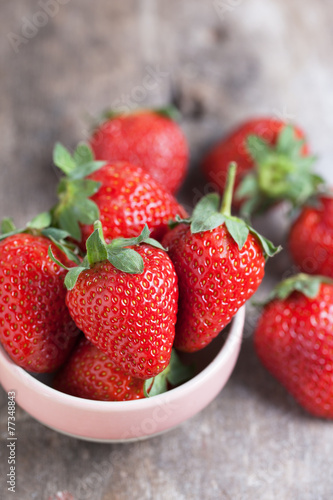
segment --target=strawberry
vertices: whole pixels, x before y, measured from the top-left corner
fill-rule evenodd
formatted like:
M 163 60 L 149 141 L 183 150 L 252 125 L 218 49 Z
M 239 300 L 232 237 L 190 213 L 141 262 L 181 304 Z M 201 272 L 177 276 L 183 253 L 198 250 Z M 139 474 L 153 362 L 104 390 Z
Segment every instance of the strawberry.
M 141 232 L 146 223 L 152 231 L 152 237 L 161 239 L 166 231 L 168 222 L 176 216 L 186 217 L 187 213 L 174 197 L 161 186 L 146 172 L 139 167 L 126 162 L 110 163 L 94 162 L 91 150 L 86 146 L 81 144 L 72 157 L 63 146 L 57 143 L 54 153 L 54 162 L 67 176 L 61 180 L 59 188 L 60 203 L 53 209 L 54 223 L 71 233 L 74 238 L 80 241 L 83 248 L 87 239 L 93 230 L 93 222 L 98 219 L 101 221 L 106 242 L 118 237 L 133 237 Z
M 175 113 L 172 107 L 160 110 L 141 110 L 126 114 L 106 113 L 106 120 L 96 128 L 90 140 L 90 144 L 97 159 L 110 162 L 121 161 L 128 162 L 143 168 L 161 185 L 170 192 L 173 193 L 181 186 L 186 174 L 189 154 L 186 140 L 178 124 L 172 119 Z
M 333 418 L 333 281 L 323 277 L 300 274 L 284 281 L 275 288 L 263 310 L 254 334 L 254 345 L 259 358 L 268 371 L 283 385 L 304 408 L 312 414 L 320 417 Z
M 328 196 L 321 196 L 316 205 L 307 205 L 301 211 L 298 217 L 291 227 L 288 240 L 289 249 L 294 261 L 301 271 L 311 274 L 318 274 L 327 276 L 333 278 L 333 198 Z
M 53 387 L 57 390 L 75 396 L 88 399 L 108 401 L 124 401 L 154 396 L 167 391 L 170 386 L 174 387 L 186 381 L 194 375 L 192 367 L 182 364 L 174 349 L 171 354 L 170 362 L 166 368 L 154 378 L 144 380 L 133 377 L 114 364 L 111 358 L 95 346 L 87 339 L 83 337 L 78 344 L 66 363 L 56 375 L 53 381 Z
M 152 232 L 151 236 L 156 239 L 161 239 L 167 230 L 167 223 L 177 215 L 187 217 L 186 210 L 147 173 L 139 167 L 126 163 L 117 163 L 115 164 L 108 164 L 93 174 L 89 178 L 95 181 L 100 182 L 102 186 L 99 190 L 91 199 L 99 208 L 101 221 L 106 241 L 119 237 L 132 237 L 142 231 L 145 223 L 151 228 Z M 93 226 L 84 225 L 82 229 L 82 239 L 84 243 L 93 230 Z
M 70 313 L 75 322 L 89 340 L 112 359 L 113 363 L 127 373 L 137 378 L 146 379 L 153 377 L 162 371 L 169 363 L 174 338 L 178 296 L 177 277 L 170 259 L 159 243 L 149 237 L 149 231 L 146 225 L 139 237 L 128 239 L 116 239 L 107 245 L 104 240 L 100 221 L 96 221 L 94 231 L 87 241 L 87 255 L 80 266 L 70 269 L 64 281 L 68 289 L 66 301 Z
M 144 393 L 143 388 L 144 384 L 143 380 L 133 378 L 132 376 L 124 373 L 119 367 L 114 365 L 113 361 L 104 353 L 83 337 L 65 365 L 57 374 L 53 382 L 53 387 L 57 390 L 75 396 L 88 399 L 108 401 L 123 401 L 144 398 Z
M 20 366 L 34 372 L 51 372 L 61 365 L 65 361 L 75 342 L 79 332 L 68 311 L 65 303 L 66 293 L 64 282 L 66 272 L 51 260 L 48 255 L 48 249 L 50 244 L 55 255 L 71 265 L 71 261 L 59 249 L 60 243 L 55 241 L 55 236 L 62 238 L 65 234 L 51 228 L 42 229 L 36 219 L 30 223 L 30 227 L 20 231 L 15 229 L 7 219 L 2 227 L 8 232 L 0 237 L 0 340 L 4 348 L 11 358 Z M 71 258 L 76 258 L 71 252 Z
M 242 213 L 247 216 L 264 210 L 282 200 L 288 200 L 294 206 L 301 204 L 316 191 L 318 185 L 323 182 L 321 178 L 313 173 L 312 168 L 314 157 L 310 155 L 303 131 L 294 125 L 288 125 L 283 121 L 271 118 L 258 118 L 249 120 L 241 125 L 228 136 L 220 141 L 207 155 L 203 161 L 202 167 L 206 175 L 216 190 L 223 193 L 229 162 L 234 160 L 238 166 L 238 172 L 236 180 L 236 208 L 242 207 Z
M 176 269 L 179 283 L 179 309 L 176 327 L 175 348 L 188 352 L 196 351 L 206 346 L 227 325 L 238 310 L 256 291 L 264 275 L 265 255 L 273 255 L 278 250 L 243 221 L 230 215 L 230 209 L 236 166 L 231 165 L 220 212 L 219 208 L 219 196 L 214 193 L 207 195 L 197 205 L 190 220 L 178 221 L 178 225 L 164 237 L 163 242 Z

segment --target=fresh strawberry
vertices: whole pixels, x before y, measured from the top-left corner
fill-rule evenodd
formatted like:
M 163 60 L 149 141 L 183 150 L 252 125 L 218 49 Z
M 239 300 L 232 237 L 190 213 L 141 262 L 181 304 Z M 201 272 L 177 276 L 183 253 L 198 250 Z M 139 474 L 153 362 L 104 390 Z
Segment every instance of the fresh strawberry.
M 178 225 L 166 235 L 163 241 L 177 272 L 179 285 L 179 309 L 176 327 L 175 347 L 182 351 L 191 352 L 196 351 L 204 347 L 227 325 L 238 310 L 256 291 L 264 275 L 265 255 L 273 255 L 277 250 L 243 221 L 230 215 L 231 202 L 235 172 L 235 164 L 230 169 L 226 188 L 220 212 L 219 208 L 219 196 L 213 193 L 203 198 L 195 208 L 191 220 Z
M 174 338 L 178 296 L 177 277 L 169 257 L 158 242 L 149 238 L 149 231 L 146 225 L 139 237 L 130 239 L 115 239 L 107 246 L 104 240 L 100 222 L 96 221 L 95 230 L 87 241 L 87 256 L 79 267 L 69 270 L 65 282 L 68 289 L 66 302 L 72 318 L 88 339 L 101 350 L 110 356 L 115 365 L 136 378 L 147 379 L 160 373 L 169 363 Z
M 282 282 L 274 291 L 264 309 L 258 323 L 254 336 L 254 343 L 256 351 L 263 364 L 285 387 L 304 408 L 314 415 L 327 418 L 333 418 L 333 281 L 319 276 L 298 275 Z
M 231 161 L 235 161 L 239 167 L 235 186 L 237 190 L 234 205 L 237 209 L 242 205 L 243 214 L 248 215 L 262 211 L 282 200 L 289 200 L 293 206 L 300 205 L 315 192 L 322 179 L 313 173 L 312 168 L 314 157 L 310 155 L 303 131 L 296 126 L 288 125 L 283 121 L 271 118 L 257 118 L 245 122 L 215 146 L 204 159 L 202 167 L 207 177 L 217 191 L 223 192 L 226 180 L 228 166 Z
M 174 114 L 172 108 L 168 114 L 168 108 L 161 110 L 143 110 L 125 114 L 119 114 L 113 113 L 105 115 L 106 121 L 96 128 L 90 140 L 91 146 L 98 160 L 105 160 L 109 162 L 121 161 L 128 162 L 141 167 L 146 171 L 161 185 L 173 194 L 181 185 L 186 175 L 188 162 L 188 147 L 185 137 L 177 123 L 170 117 Z
M 11 231 L 1 236 L 0 251 L 0 340 L 4 348 L 11 358 L 20 366 L 34 372 L 51 372 L 61 365 L 65 361 L 75 342 L 79 332 L 68 311 L 65 303 L 66 289 L 64 285 L 65 271 L 52 261 L 48 255 L 48 249 L 51 244 L 54 254 L 63 260 L 70 266 L 72 262 L 57 248 L 59 244 L 53 238 L 60 233 L 50 228 L 42 230 L 37 229 L 36 219 L 25 232 L 19 232 L 10 226 Z M 4 225 L 10 224 L 7 219 Z
M 64 366 L 58 372 L 53 382 L 53 387 L 57 390 L 75 396 L 88 399 L 108 401 L 124 401 L 154 396 L 167 391 L 169 387 L 175 387 L 188 380 L 194 375 L 193 368 L 182 364 L 175 351 L 172 351 L 169 365 L 155 377 L 144 381 L 127 374 L 120 368 L 114 364 L 111 358 L 92 344 L 89 340 L 83 337 Z
M 152 231 L 152 237 L 161 239 L 166 231 L 168 222 L 176 216 L 186 217 L 187 213 L 174 197 L 161 186 L 146 172 L 138 166 L 123 162 L 105 164 L 101 162 L 94 162 L 92 152 L 85 146 L 80 144 L 78 151 L 83 151 L 85 155 L 74 153 L 73 158 L 66 149 L 57 143 L 54 154 L 54 160 L 56 164 L 67 176 L 61 180 L 59 188 L 60 203 L 53 209 L 54 223 L 71 233 L 74 238 L 80 241 L 83 248 L 87 239 L 93 230 L 93 222 L 98 219 L 101 221 L 106 242 L 118 237 L 133 237 L 141 232 L 146 223 Z
M 318 274 L 328 276 L 333 278 L 333 198 L 328 196 L 321 196 L 316 205 L 311 205 L 305 206 L 291 228 L 288 241 L 289 249 L 294 261 L 301 271 L 311 274 Z
M 184 217 L 188 216 L 185 209 L 147 173 L 139 167 L 126 163 L 107 164 L 88 178 L 101 183 L 101 189 L 90 199 L 97 204 L 100 212 L 100 217 L 106 241 L 119 237 L 132 237 L 141 232 L 146 223 L 152 231 L 152 238 L 160 240 L 167 230 L 167 223 L 177 215 Z M 82 226 L 82 240 L 84 243 L 93 230 L 93 226 Z
M 130 375 L 126 374 L 117 366 L 115 366 L 111 358 L 101 351 L 85 338 L 83 338 L 78 345 L 63 368 L 59 371 L 54 380 L 53 387 L 62 392 L 78 397 L 95 400 L 114 401 L 123 401 L 144 398 L 143 386 L 145 381 L 134 378 Z

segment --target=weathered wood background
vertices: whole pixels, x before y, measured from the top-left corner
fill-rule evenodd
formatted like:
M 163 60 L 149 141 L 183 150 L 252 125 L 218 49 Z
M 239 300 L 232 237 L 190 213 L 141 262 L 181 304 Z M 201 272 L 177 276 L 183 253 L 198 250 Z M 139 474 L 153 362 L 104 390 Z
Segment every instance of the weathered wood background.
M 154 0 L 92 1 L 86 0 L 17 0 L 13 2 L 1 0 L 1 25 L 0 132 L 1 152 L 0 217 L 12 215 L 19 226 L 55 201 L 56 172 L 52 167 L 51 154 L 54 141 L 59 140 L 72 147 L 89 133 L 89 116 L 95 116 L 107 106 L 126 108 L 145 105 L 160 105 L 176 100 L 184 115 L 183 126 L 190 142 L 192 157 L 192 174 L 181 196 L 189 206 L 205 189 L 197 169 L 199 158 L 210 144 L 241 119 L 263 113 L 294 120 L 307 129 L 313 149 L 319 156 L 319 170 L 333 182 L 333 70 L 332 57 L 333 35 L 333 4 L 328 0 Z M 261 499 L 330 500 L 333 493 L 332 461 L 333 449 L 332 423 L 310 418 L 261 367 L 253 353 L 251 335 L 254 324 L 254 311 L 249 310 L 246 332 L 240 359 L 230 381 L 215 401 L 199 415 L 172 432 L 148 441 L 125 445 L 103 445 L 78 441 L 46 429 L 21 410 L 17 410 L 18 447 L 17 498 L 43 500 L 67 489 L 78 500 L 236 500 Z M 0 498 L 15 497 L 6 491 L 7 453 L 6 445 L 7 395 L 1 390 Z M 274 266 L 275 274 L 283 274 L 289 264 L 282 256 Z M 275 222 L 279 227 L 281 216 L 275 214 Z

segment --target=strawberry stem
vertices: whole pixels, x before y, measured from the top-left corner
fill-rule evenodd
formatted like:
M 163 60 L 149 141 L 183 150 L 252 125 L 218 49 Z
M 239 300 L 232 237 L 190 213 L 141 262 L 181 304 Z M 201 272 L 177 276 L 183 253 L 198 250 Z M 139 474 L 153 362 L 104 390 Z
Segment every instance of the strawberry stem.
M 231 209 L 233 193 L 235 181 L 237 166 L 236 162 L 231 162 L 229 165 L 226 183 L 224 193 L 222 199 L 220 210 L 220 213 L 226 216 L 231 216 Z
M 103 244 L 106 245 L 105 239 L 104 237 L 102 225 L 99 219 L 94 222 L 94 230 L 96 230 L 97 228 L 99 236 Z

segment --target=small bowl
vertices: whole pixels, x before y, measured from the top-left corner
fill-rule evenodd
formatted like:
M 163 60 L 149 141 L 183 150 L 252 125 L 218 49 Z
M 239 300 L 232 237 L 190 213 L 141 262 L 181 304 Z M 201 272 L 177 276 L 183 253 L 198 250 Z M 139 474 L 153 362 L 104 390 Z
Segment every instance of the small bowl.
M 198 413 L 213 400 L 224 386 L 231 374 L 239 354 L 245 317 L 245 306 L 235 315 L 228 333 L 219 335 L 209 346 L 197 353 L 185 356 L 186 360 L 194 361 L 198 374 L 189 381 L 165 393 L 151 398 L 122 402 L 108 402 L 83 399 L 68 395 L 55 390 L 41 380 L 48 380 L 43 376 L 34 376 L 15 364 L 0 346 L 0 381 L 5 391 L 14 391 L 17 404 L 33 417 L 45 425 L 61 433 L 85 440 L 100 442 L 128 442 L 151 437 L 171 429 Z

